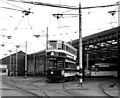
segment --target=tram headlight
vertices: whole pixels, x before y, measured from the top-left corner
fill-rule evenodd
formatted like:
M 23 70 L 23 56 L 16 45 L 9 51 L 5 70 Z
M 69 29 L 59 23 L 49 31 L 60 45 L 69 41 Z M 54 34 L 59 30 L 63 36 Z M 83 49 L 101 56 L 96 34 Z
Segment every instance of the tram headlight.
M 64 76 L 65 71 L 63 69 L 61 72 L 62 76 Z
M 51 74 L 53 74 L 53 71 L 51 71 Z

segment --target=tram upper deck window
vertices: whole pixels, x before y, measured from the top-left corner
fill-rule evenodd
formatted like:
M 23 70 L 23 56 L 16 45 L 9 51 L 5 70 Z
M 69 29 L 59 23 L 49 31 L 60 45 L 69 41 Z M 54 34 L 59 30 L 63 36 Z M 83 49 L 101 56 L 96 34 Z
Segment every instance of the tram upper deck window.
M 62 49 L 65 50 L 67 49 L 64 47 L 66 47 L 64 43 L 62 43 Z
M 66 51 L 69 51 L 70 53 L 70 50 L 69 46 L 66 45 Z
M 62 49 L 62 43 L 60 42 L 58 42 L 58 49 Z
M 57 42 L 55 41 L 49 41 L 48 44 L 48 49 L 56 49 L 57 47 Z

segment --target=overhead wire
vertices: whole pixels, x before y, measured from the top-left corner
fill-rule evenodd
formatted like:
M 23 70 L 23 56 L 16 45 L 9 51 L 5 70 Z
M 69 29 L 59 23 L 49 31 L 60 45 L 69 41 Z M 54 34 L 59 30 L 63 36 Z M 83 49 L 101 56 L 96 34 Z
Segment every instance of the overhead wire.
M 11 34 L 12 37 L 13 33 L 15 33 L 15 32 L 18 28 L 24 19 L 24 16 L 22 16 L 22 20 L 21 18 L 18 23 L 14 29 Z
M 30 23 L 29 17 L 27 15 L 28 24 L 30 28 L 30 29 L 34 35 L 34 33 L 33 28 Z
M 59 0 L 59 7 L 60 5 L 62 0 Z M 58 11 L 59 13 L 59 9 L 58 7 Z
M 61 35 L 69 35 L 70 33 L 70 35 L 78 33 L 76 32 L 78 31 L 74 31 L 70 28 L 65 31 L 66 28 L 61 30 L 64 30 L 65 33 Z M 64 24 L 62 21 L 59 23 L 62 23 L 60 24 L 64 26 Z M 67 31 L 67 32 L 66 33 L 66 31 Z
M 70 9 L 76 9 L 76 10 L 80 9 L 79 7 L 67 5 L 51 4 L 49 3 L 36 2 L 30 1 L 23 1 L 19 0 L 21 1 L 11 0 L 6 0 L 8 1 L 19 2 L 23 3 L 27 3 L 31 4 L 44 6 L 55 7 L 63 8 Z M 117 3 L 108 5 L 92 6 L 93 7 L 81 7 L 81 9 L 86 9 L 98 8 L 102 8 L 109 7 L 116 6 L 120 5 L 118 2 Z
M 59 23 L 61 27 L 64 26 L 62 22 L 63 21 L 58 20 L 61 21 Z M 67 32 L 65 30 L 61 28 L 63 30 L 65 31 L 63 32 Z M 60 28 L 59 27 L 59 29 L 60 29 Z M 62 35 L 63 35 L 63 34 L 62 33 Z
M 3 8 L 1 9 L 11 18 L 16 18 L 14 17 L 12 16 L 14 15 L 10 15 L 8 11 L 7 11 Z M 9 18 L 7 17 L 5 18 L 3 19 L 5 19 Z M 0 6 L 0 8 L 1 8 L 1 7 Z M 1 20 L 2 20 L 2 19 L 1 18 Z
M 61 20 L 57 19 L 57 25 L 58 23 L 57 27 L 59 31 L 60 35 L 61 33 L 59 26 L 59 21 Z
M 56 7 L 70 9 L 78 9 L 74 6 L 65 5 L 55 4 L 45 3 L 39 2 L 27 1 L 22 1 L 10 0 L 6 0 L 8 1 L 19 2 L 23 3 L 27 3 L 37 5 L 45 6 Z
M 13 4 L 7 2 L 3 0 L 1 1 L 6 2 L 4 3 L 8 4 L 21 9 L 24 10 L 26 10 L 24 8 L 17 6 Z
M 24 1 L 22 1 L 23 3 L 30 3 L 30 4 L 35 4 L 35 5 L 45 5 L 45 6 L 51 6 L 51 7 L 59 7 L 59 8 L 65 8 L 67 7 L 71 9 L 76 9 L 75 5 L 74 8 L 73 8 L 73 6 L 61 5 L 60 4 L 52 5 L 53 4 L 41 3 L 41 2 L 36 2 L 34 3 L 34 2 L 27 2 L 26 1 L 24 2 Z M 95 6 L 94 7 L 83 7 L 80 9 L 103 8 L 104 7 L 116 6 L 116 4 L 113 5 Z M 12 0 L 8 0 L 8 1 L 12 1 Z M 13 0 L 14 2 L 15 0 Z M 118 4 L 117 4 L 118 5 Z M 78 8 L 77 9 L 78 9 Z

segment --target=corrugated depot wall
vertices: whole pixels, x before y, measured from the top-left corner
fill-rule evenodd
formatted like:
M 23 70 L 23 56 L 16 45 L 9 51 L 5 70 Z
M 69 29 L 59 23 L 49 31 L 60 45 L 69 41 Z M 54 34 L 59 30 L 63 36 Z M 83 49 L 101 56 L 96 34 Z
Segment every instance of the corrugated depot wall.
M 19 76 L 23 76 L 25 71 L 25 53 L 21 51 L 20 50 L 17 54 L 17 68 L 18 74 Z M 15 75 L 16 67 L 16 54 L 17 53 L 11 55 L 11 67 L 10 64 L 10 56 L 8 56 L 2 59 L 2 64 L 4 64 L 8 65 L 8 73 L 10 76 L 10 68 L 13 73 L 13 75 Z

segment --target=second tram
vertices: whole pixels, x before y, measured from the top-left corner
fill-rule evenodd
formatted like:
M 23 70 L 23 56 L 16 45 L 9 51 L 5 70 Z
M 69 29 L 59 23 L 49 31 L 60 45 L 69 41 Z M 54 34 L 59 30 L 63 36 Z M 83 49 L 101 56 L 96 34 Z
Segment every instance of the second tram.
M 117 77 L 117 64 L 111 63 L 96 63 L 96 64 L 92 66 L 91 71 L 91 76 L 108 76 Z

